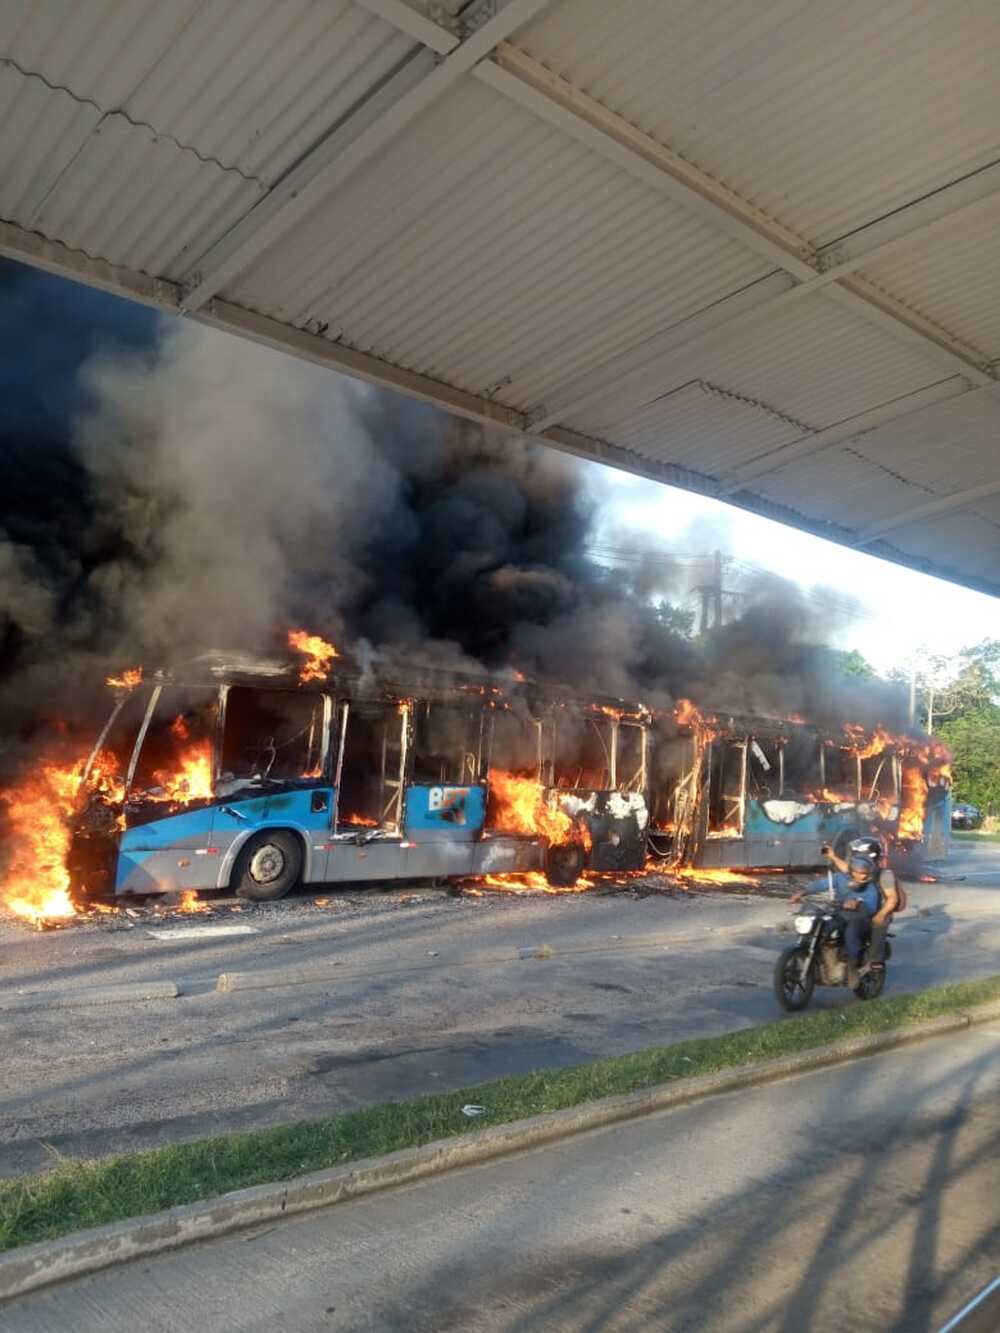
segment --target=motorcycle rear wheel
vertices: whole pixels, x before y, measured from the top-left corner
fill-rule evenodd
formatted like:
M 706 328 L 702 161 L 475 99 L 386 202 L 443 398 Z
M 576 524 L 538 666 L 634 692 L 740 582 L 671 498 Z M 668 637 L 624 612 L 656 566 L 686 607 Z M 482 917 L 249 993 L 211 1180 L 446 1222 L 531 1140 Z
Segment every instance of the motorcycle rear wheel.
M 885 985 L 886 972 L 884 967 L 870 971 L 861 977 L 858 986 L 854 988 L 854 994 L 859 1000 L 864 1001 L 875 999 L 881 995 Z
M 784 950 L 777 960 L 774 971 L 773 980 L 775 995 L 780 1005 L 788 1012 L 798 1012 L 805 1008 L 811 1000 L 815 985 L 815 976 L 811 966 L 804 979 L 801 974 L 802 950 L 793 946 Z

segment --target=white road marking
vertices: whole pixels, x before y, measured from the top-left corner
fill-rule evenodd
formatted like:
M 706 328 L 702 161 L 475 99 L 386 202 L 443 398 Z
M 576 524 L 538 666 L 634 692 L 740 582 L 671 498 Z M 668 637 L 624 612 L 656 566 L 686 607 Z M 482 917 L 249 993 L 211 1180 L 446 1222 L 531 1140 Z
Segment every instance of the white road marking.
M 235 925 L 208 924 L 186 927 L 152 929 L 145 932 L 153 939 L 170 940 L 219 937 L 241 935 L 251 935 L 259 933 L 257 928 L 243 924 Z

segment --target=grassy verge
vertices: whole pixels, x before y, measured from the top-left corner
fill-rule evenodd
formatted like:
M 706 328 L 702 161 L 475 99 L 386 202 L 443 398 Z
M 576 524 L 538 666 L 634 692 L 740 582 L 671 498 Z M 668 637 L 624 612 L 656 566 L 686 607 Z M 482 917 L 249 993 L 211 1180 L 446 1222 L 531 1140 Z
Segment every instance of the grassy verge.
M 995 842 L 1000 842 L 1000 831 L 995 832 L 991 832 L 984 830 L 966 830 L 952 829 L 952 837 L 959 840 Z
M 46 1174 L 0 1182 L 0 1249 L 5 1249 L 223 1194 L 228 1191 L 280 1180 L 409 1147 L 592 1100 L 818 1047 L 840 1038 L 887 1031 L 1000 997 L 1000 975 L 769 1024 L 717 1037 L 692 1040 L 577 1066 L 508 1077 L 450 1093 L 425 1096 L 321 1119 L 188 1143 L 121 1157 L 85 1162 L 65 1160 Z M 469 1102 L 485 1105 L 488 1115 L 470 1121 L 460 1109 Z

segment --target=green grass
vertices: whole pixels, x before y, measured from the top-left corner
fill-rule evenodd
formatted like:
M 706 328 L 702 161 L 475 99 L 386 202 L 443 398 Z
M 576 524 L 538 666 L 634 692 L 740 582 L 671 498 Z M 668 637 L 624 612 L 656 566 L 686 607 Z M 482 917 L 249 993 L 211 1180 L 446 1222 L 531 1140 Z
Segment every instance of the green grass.
M 962 840 L 977 841 L 1000 842 L 1000 831 L 995 832 L 991 832 L 980 829 L 978 830 L 966 830 L 952 829 L 952 836 L 957 839 Z
M 50 1172 L 0 1183 L 0 1249 L 7 1249 L 253 1186 L 415 1146 L 588 1101 L 822 1046 L 838 1038 L 883 1032 L 1000 997 L 1000 975 L 773 1023 L 716 1037 L 691 1040 L 577 1066 L 508 1077 L 453 1092 L 420 1097 L 316 1120 L 220 1137 L 96 1161 L 61 1160 Z M 489 1114 L 471 1121 L 460 1113 L 463 1103 L 484 1104 Z

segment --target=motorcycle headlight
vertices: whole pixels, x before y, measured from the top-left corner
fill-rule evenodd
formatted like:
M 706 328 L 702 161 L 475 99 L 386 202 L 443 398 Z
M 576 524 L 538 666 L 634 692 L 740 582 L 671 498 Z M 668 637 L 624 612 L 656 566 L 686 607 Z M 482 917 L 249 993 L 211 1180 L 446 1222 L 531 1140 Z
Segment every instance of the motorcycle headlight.
M 814 917 L 810 915 L 802 914 L 794 916 L 793 923 L 795 931 L 800 934 L 807 934 L 812 931 L 814 922 Z

